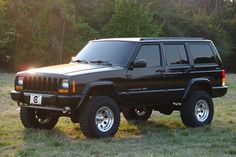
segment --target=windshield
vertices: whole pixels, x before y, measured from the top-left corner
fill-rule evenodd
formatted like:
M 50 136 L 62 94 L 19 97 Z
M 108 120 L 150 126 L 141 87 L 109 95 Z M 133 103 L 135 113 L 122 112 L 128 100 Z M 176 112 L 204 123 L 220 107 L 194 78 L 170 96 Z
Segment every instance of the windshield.
M 136 43 L 134 42 L 113 41 L 112 41 L 96 41 L 92 42 L 89 42 L 77 55 L 73 60 L 74 61 L 85 61 L 89 63 L 109 63 L 113 65 L 126 66 L 128 63 L 129 59 L 131 56 L 133 52 L 136 45 Z

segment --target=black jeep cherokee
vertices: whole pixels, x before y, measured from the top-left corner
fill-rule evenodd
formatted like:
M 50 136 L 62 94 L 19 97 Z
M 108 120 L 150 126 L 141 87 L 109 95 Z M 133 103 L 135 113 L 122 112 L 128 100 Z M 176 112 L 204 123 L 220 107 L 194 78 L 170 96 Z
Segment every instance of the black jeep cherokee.
M 146 121 L 150 117 L 153 110 L 169 115 L 175 110 L 179 110 L 183 122 L 186 126 L 195 127 L 200 127 L 211 123 L 213 118 L 214 108 L 212 98 L 225 95 L 227 91 L 225 84 L 225 72 L 222 68 L 222 62 L 215 46 L 212 41 L 199 38 L 120 38 L 116 39 L 105 39 L 90 41 L 69 64 L 59 65 L 29 70 L 17 73 L 15 81 L 15 89 L 10 93 L 13 100 L 17 101 L 20 108 L 20 117 L 23 124 L 26 128 L 51 129 L 55 126 L 60 116 L 66 116 L 71 118 L 72 122 L 79 123 L 82 131 L 86 137 L 105 137 L 115 135 L 119 126 L 120 120 L 120 112 L 123 112 L 124 117 L 128 120 Z

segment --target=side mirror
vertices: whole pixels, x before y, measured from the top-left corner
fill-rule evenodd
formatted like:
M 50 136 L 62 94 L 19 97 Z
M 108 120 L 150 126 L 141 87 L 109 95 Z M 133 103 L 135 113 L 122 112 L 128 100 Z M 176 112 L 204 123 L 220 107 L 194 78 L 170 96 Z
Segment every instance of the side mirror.
M 135 60 L 134 63 L 133 67 L 136 68 L 145 68 L 147 65 L 147 63 L 145 59 L 137 59 L 139 60 Z

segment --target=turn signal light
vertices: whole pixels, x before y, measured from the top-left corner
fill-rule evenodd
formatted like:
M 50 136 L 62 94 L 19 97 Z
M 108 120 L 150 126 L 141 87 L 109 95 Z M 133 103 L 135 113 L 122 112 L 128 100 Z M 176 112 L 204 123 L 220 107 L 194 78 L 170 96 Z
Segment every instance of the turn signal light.
M 16 85 L 15 88 L 17 91 L 22 91 L 23 90 L 23 86 Z
M 74 80 L 72 82 L 72 92 L 75 93 L 76 91 L 76 84 Z
M 61 93 L 68 93 L 70 91 L 67 89 L 58 89 L 58 92 Z

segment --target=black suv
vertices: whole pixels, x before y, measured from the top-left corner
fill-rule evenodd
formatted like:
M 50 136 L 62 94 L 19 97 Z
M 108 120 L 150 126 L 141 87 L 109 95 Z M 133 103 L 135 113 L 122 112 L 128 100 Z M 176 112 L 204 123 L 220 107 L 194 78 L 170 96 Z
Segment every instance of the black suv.
M 17 101 L 20 108 L 20 117 L 23 124 L 26 128 L 51 129 L 55 126 L 60 116 L 66 116 L 71 118 L 72 122 L 79 123 L 82 131 L 86 137 L 101 137 L 114 136 L 118 129 L 120 122 L 120 112 L 122 112 L 125 118 L 129 121 L 146 121 L 150 117 L 153 110 L 169 115 L 175 110 L 180 111 L 181 119 L 186 126 L 193 127 L 200 127 L 211 123 L 213 118 L 214 108 L 212 98 L 225 95 L 227 91 L 225 84 L 225 72 L 222 68 L 222 62 L 215 46 L 212 41 L 199 38 L 120 38 L 116 39 L 103 39 L 91 41 L 87 44 L 69 64 L 59 65 L 29 70 L 17 73 L 15 81 L 15 89 L 10 93 L 13 100 Z

